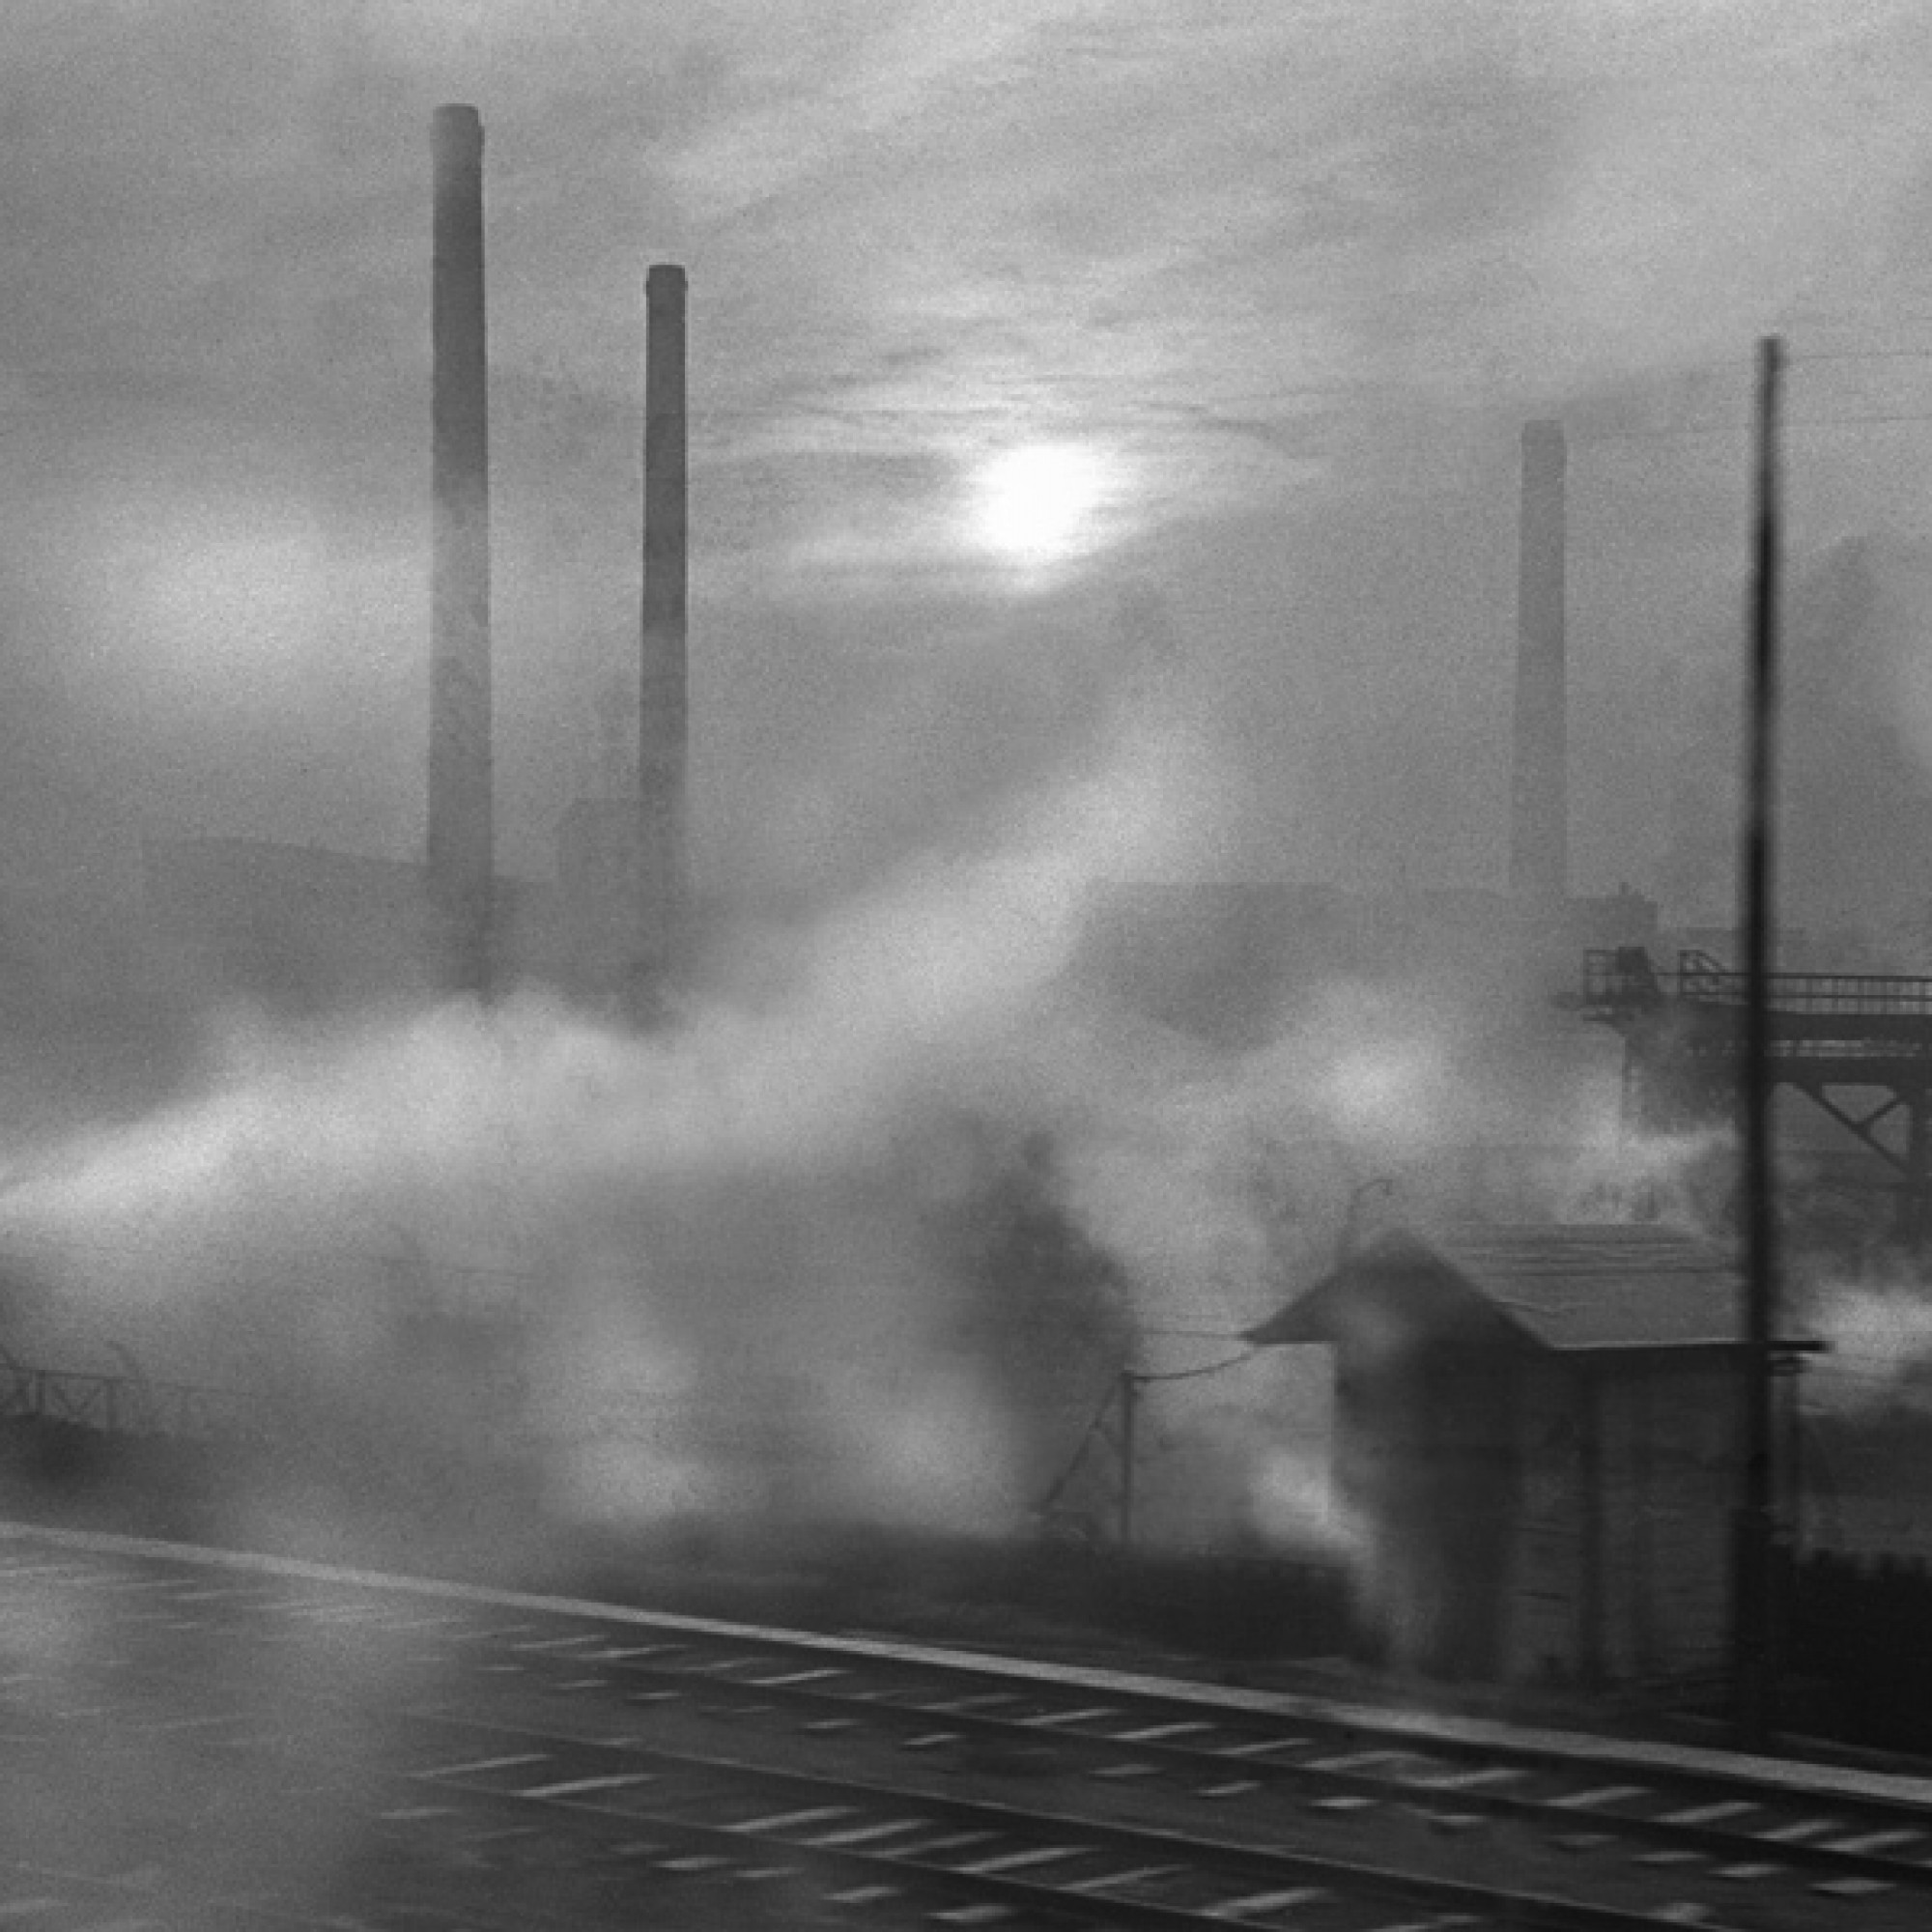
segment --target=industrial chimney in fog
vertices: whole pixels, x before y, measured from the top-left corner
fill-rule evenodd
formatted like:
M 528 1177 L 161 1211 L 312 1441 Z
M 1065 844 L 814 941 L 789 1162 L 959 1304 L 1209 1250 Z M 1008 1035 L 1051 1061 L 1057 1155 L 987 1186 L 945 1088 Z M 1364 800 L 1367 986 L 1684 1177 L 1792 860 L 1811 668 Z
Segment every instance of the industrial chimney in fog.
M 1509 885 L 1513 894 L 1551 902 L 1568 895 L 1568 813 L 1565 631 L 1565 440 L 1561 423 L 1544 420 L 1527 423 L 1522 430 L 1518 617 L 1519 633 L 1514 723 L 1514 760 Z
M 427 870 L 439 984 L 484 995 L 491 984 L 493 905 L 492 717 L 487 393 L 483 270 L 482 128 L 475 107 L 445 104 L 434 113 L 433 355 L 433 645 L 427 842 Z
M 651 1012 L 681 950 L 688 896 L 687 818 L 687 448 L 685 381 L 685 271 L 680 266 L 655 265 L 647 270 L 643 553 L 639 743 L 640 956 L 634 994 L 640 1016 Z

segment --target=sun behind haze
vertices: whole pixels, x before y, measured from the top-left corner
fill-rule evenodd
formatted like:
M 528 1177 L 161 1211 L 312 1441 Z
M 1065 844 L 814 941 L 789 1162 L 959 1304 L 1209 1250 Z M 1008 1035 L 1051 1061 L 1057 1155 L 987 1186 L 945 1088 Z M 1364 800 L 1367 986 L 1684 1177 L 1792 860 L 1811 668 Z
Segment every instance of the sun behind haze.
M 977 474 L 975 530 L 980 542 L 997 554 L 1020 564 L 1048 566 L 1076 554 L 1095 541 L 1098 531 L 1097 514 L 1104 506 L 1109 482 L 1103 459 L 1091 447 L 1069 442 L 1024 443 L 987 460 Z
M 670 261 L 690 272 L 694 837 L 712 878 L 757 873 L 779 830 L 819 811 L 856 847 L 855 805 L 895 827 L 929 816 L 929 762 L 890 801 L 874 782 L 923 700 L 956 715 L 955 688 L 1026 689 L 1017 716 L 1082 702 L 1124 582 L 1154 583 L 1228 731 L 1228 771 L 1246 795 L 1239 865 L 1272 876 L 1494 885 L 1506 821 L 1517 440 L 1525 418 L 1561 415 L 1571 434 L 1577 888 L 1651 883 L 1677 843 L 1675 717 L 1735 639 L 1750 341 L 1780 327 L 1794 351 L 1794 547 L 1871 528 L 1918 532 L 1932 488 L 1928 134 L 1932 15 L 1919 0 L 1369 0 L 1329 8 L 1118 1 L 486 0 L 12 5 L 0 89 L 0 526 L 14 534 L 0 573 L 0 832 L 46 795 L 38 758 L 124 840 L 156 825 L 409 857 L 420 850 L 428 689 L 429 117 L 439 102 L 473 101 L 486 128 L 499 839 L 511 871 L 551 876 L 557 825 L 593 765 L 599 695 L 636 672 L 643 272 Z M 1932 701 L 1905 706 L 1917 754 L 1932 759 Z

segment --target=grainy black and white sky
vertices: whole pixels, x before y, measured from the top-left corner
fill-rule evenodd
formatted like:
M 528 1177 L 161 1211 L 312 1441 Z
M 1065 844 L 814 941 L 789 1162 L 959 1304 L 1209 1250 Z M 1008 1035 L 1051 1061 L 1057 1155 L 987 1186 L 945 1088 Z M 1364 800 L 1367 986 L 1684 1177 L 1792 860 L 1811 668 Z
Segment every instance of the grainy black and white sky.
M 629 662 L 637 595 L 642 273 L 656 260 L 691 273 L 695 747 L 700 852 L 717 876 L 838 882 L 923 835 L 926 814 L 1049 756 L 1110 681 L 1128 586 L 1162 595 L 1239 807 L 1209 865 L 1231 875 L 1496 883 L 1503 862 L 1518 428 L 1535 413 L 1571 425 L 1577 883 L 1709 886 L 1678 853 L 1682 759 L 1723 699 L 1742 610 L 1746 402 L 1753 338 L 1781 329 L 1794 350 L 1792 492 L 1801 545 L 1873 538 L 1898 619 L 1849 668 L 1847 744 L 1881 720 L 1909 789 L 1932 758 L 1932 682 L 1919 665 L 1917 543 L 1932 514 L 1932 14 L 1915 0 L 11 0 L 0 33 L 0 844 L 10 869 L 60 873 L 156 826 L 409 854 L 419 842 L 426 723 L 429 112 L 471 100 L 486 123 L 496 508 L 499 824 L 509 864 L 547 874 L 555 816 L 593 769 L 598 715 Z M 1044 506 L 1009 483 L 1046 446 Z

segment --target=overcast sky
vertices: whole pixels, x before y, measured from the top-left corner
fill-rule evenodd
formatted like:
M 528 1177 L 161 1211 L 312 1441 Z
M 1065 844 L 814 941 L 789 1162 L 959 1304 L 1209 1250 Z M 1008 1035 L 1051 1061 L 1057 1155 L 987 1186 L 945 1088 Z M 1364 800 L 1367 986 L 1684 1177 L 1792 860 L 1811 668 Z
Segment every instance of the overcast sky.
M 1577 883 L 1651 885 L 1668 872 L 1679 720 L 1739 646 L 1748 363 L 1760 332 L 1791 339 L 1795 532 L 1807 549 L 1860 533 L 1916 543 L 1932 509 L 1932 14 L 1918 0 L 12 0 L 0 24 L 0 800 L 11 865 L 58 867 L 144 825 L 411 854 L 420 841 L 427 703 L 430 110 L 473 101 L 486 126 L 501 840 L 511 867 L 547 874 L 555 816 L 592 772 L 597 716 L 631 661 L 637 601 L 642 273 L 656 260 L 689 269 L 694 472 L 693 682 L 700 848 L 717 875 L 844 880 L 1081 730 L 1130 643 L 1122 592 L 1153 588 L 1217 730 L 1241 811 L 1213 865 L 1230 874 L 1500 883 L 1514 627 L 1516 440 L 1525 416 L 1560 413 L 1571 427 Z M 1914 758 L 1932 754 L 1932 699 L 1905 620 L 1891 659 L 1850 670 L 1896 711 Z

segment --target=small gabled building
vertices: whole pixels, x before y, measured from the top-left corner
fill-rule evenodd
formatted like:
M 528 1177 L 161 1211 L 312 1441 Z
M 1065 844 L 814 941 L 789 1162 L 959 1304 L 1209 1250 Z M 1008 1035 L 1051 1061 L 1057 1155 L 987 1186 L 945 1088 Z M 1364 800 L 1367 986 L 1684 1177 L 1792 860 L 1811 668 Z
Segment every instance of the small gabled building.
M 1332 1272 L 1247 1334 L 1254 1344 L 1322 1344 L 1335 1350 L 1332 1506 L 1362 1548 L 1363 1627 L 1381 1660 L 1398 1668 L 1450 1677 L 1597 1683 L 1693 1676 L 1721 1668 L 1727 1656 L 1744 1358 L 1741 1271 L 1720 1248 L 1651 1225 L 1482 1226 L 1428 1231 L 1390 1227 L 1362 1241 Z

